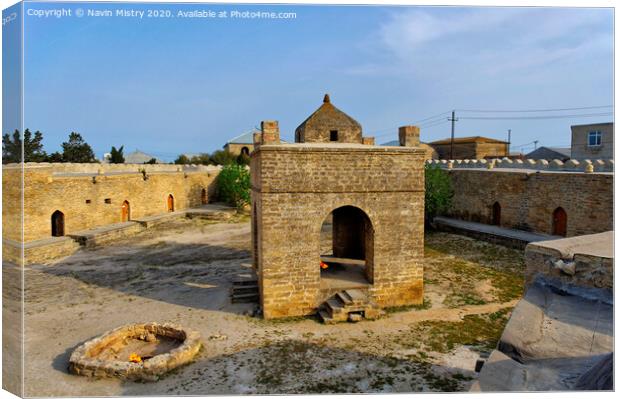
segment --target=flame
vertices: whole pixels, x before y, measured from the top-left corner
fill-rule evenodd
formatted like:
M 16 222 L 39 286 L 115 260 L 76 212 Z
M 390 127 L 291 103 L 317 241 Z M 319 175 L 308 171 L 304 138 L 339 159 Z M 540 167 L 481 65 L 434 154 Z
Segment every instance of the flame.
M 129 356 L 129 362 L 136 363 L 140 363 L 142 362 L 142 358 L 136 353 L 131 353 Z
M 328 266 L 325 262 L 321 261 L 320 262 L 320 268 L 323 269 L 327 269 L 328 267 Z

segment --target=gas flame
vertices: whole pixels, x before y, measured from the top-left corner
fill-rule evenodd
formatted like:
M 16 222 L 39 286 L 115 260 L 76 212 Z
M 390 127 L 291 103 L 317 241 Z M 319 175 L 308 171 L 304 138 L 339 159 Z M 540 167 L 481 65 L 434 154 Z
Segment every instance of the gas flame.
M 129 356 L 129 362 L 136 363 L 140 363 L 142 362 L 142 358 L 136 353 L 131 353 Z

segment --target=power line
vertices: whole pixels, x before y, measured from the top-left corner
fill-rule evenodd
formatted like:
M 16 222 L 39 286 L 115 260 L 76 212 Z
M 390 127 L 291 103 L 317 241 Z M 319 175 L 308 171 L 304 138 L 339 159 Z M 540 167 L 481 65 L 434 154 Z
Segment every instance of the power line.
M 567 108 L 545 109 L 539 109 L 517 110 L 484 110 L 458 109 L 455 111 L 466 112 L 471 112 L 494 113 L 519 113 L 524 112 L 522 113 L 529 112 L 552 112 L 580 110 L 594 109 L 607 108 L 612 108 L 614 105 L 606 105 L 604 106 L 593 106 L 583 107 Z
M 471 116 L 464 116 L 460 117 L 461 119 L 482 120 L 523 120 L 546 119 L 551 119 L 572 118 L 585 117 L 606 116 L 610 116 L 614 113 L 609 112 L 607 113 L 600 113 L 582 114 L 560 115 L 533 116 L 518 116 L 512 117 L 508 116 L 504 117 L 500 116 L 493 117 Z

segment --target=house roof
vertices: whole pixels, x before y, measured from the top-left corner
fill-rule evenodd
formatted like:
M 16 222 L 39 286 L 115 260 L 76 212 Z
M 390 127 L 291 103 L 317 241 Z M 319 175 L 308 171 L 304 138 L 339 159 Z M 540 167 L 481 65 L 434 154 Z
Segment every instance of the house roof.
M 571 148 L 557 147 L 547 147 L 543 146 L 525 155 L 525 158 L 530 159 L 544 159 L 548 160 L 559 159 L 565 159 L 571 157 Z
M 124 156 L 125 160 L 125 163 L 130 164 L 139 164 L 150 161 L 151 159 L 155 158 L 157 162 L 157 163 L 161 163 L 161 160 L 160 160 L 154 156 L 140 151 L 139 150 L 135 150 L 135 151 L 131 153 Z
M 462 137 L 454 138 L 454 144 L 478 143 L 494 143 L 509 144 L 508 142 L 491 138 L 480 136 L 473 136 L 469 137 Z M 430 142 L 431 145 L 436 144 L 450 144 L 452 139 L 448 138 L 441 140 Z
M 297 127 L 296 131 L 308 125 L 319 125 L 317 126 L 325 125 L 342 127 L 353 126 L 361 131 L 362 127 L 357 121 L 336 107 L 331 103 L 329 95 L 325 94 L 322 105 Z
M 613 122 L 603 122 L 599 123 L 591 123 L 585 124 L 571 125 L 571 127 L 575 127 L 592 126 L 598 126 L 613 125 Z
M 227 144 L 252 144 L 254 143 L 253 138 L 254 133 L 255 133 L 259 132 L 255 130 L 254 131 L 250 131 L 237 136 L 227 142 Z
M 228 144 L 249 144 L 253 145 L 254 143 L 254 138 L 253 140 L 254 133 L 260 133 L 260 131 L 256 130 L 248 132 L 247 132 L 235 137 L 231 140 L 227 141 L 224 147 Z M 283 143 L 287 143 L 286 141 L 281 139 L 280 142 Z

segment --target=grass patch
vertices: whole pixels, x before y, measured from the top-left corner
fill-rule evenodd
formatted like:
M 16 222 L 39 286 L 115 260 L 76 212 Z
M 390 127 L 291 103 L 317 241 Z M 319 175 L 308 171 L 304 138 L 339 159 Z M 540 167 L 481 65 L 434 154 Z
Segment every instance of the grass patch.
M 431 351 L 443 353 L 447 353 L 461 345 L 467 345 L 475 347 L 485 351 L 489 351 L 495 348 L 510 315 L 510 309 L 504 309 L 494 313 L 481 315 L 469 315 L 464 317 L 462 321 L 456 322 L 434 321 L 427 321 L 419 323 L 413 328 L 410 335 L 411 341 L 415 347 L 419 345 Z
M 423 310 L 430 309 L 432 305 L 430 299 L 424 297 L 423 303 L 416 305 L 404 305 L 384 308 L 383 310 L 388 314 L 390 314 L 407 311 L 414 310 Z

